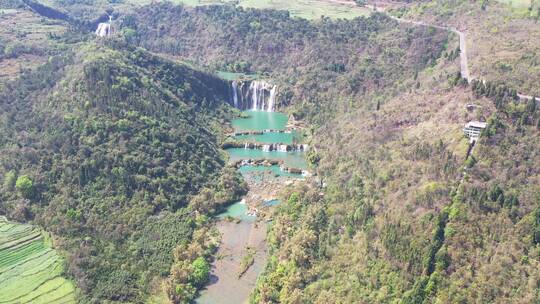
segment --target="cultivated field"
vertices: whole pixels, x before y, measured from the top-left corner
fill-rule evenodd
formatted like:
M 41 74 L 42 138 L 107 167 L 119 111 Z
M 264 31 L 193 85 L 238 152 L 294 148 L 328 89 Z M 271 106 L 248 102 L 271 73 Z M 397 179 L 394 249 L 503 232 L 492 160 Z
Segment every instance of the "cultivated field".
M 75 303 L 75 288 L 73 283 L 62 276 L 63 272 L 63 260 L 47 242 L 44 233 L 38 228 L 31 225 L 9 222 L 4 218 L 0 216 L 0 303 L 4 304 L 41 303 Z
M 46 62 L 51 54 L 53 49 L 57 48 L 59 44 L 56 37 L 65 31 L 65 25 L 61 22 L 43 18 L 36 14 L 26 10 L 4 9 L 0 9 L 0 83 L 18 76 L 22 69 L 34 68 Z
M 221 4 L 236 4 L 245 8 L 271 9 L 288 10 L 294 16 L 310 19 L 318 19 L 323 15 L 332 18 L 344 18 L 348 19 L 360 16 L 369 15 L 370 9 L 359 7 L 351 0 L 258 0 L 169 0 L 177 4 L 181 3 L 188 6 L 197 6 Z M 160 0 L 156 1 L 148 0 L 127 0 L 119 4 L 113 5 L 121 10 L 129 7 L 129 5 L 146 5 L 155 2 L 160 2 Z M 58 0 L 41 1 L 59 9 L 65 9 Z M 103 9 L 112 5 L 108 2 L 97 1 L 94 7 L 99 7 Z
M 348 19 L 360 16 L 369 15 L 370 11 L 365 8 L 357 7 L 353 1 L 348 1 L 314 0 L 240 0 L 239 5 L 245 7 L 249 7 L 263 9 L 272 9 L 287 10 L 294 16 L 310 19 L 317 19 L 324 15 L 325 16 L 333 18 L 343 18 Z

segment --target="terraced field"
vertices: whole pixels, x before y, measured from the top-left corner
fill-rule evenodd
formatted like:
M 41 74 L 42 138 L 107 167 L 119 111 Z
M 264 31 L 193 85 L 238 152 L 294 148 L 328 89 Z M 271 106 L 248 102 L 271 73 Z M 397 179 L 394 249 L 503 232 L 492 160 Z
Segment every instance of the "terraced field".
M 9 222 L 4 217 L 0 217 L 0 304 L 45 303 L 54 303 L 58 304 L 69 303 L 75 303 L 75 288 L 73 283 L 62 276 L 63 272 L 63 259 L 47 243 L 43 233 L 39 228 L 31 225 Z

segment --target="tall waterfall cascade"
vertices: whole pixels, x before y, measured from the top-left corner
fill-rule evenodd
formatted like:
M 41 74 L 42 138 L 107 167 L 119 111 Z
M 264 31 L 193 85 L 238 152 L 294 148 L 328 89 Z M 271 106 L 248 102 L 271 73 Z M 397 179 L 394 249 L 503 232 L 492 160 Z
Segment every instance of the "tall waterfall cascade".
M 98 37 L 108 37 L 112 35 L 112 16 L 109 16 L 109 21 L 105 23 L 99 23 L 95 33 Z
M 236 108 L 244 110 L 255 110 L 272 112 L 275 111 L 278 90 L 276 85 L 273 85 L 263 80 L 254 80 L 250 82 L 233 81 L 231 85 L 232 89 L 232 104 Z

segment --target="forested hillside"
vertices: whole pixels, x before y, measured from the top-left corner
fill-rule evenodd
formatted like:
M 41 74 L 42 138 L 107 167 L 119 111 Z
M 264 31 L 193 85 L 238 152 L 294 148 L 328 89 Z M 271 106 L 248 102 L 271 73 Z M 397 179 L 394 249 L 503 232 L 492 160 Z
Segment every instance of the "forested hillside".
M 222 189 L 218 184 L 225 163 L 217 144 L 221 123 L 232 114 L 224 104 L 229 95 L 227 82 L 153 56 L 140 49 L 125 49 L 119 45 L 99 42 L 87 44 L 79 50 L 54 57 L 36 71 L 23 74 L 18 80 L 7 84 L 1 94 L 1 158 L 0 174 L 3 178 L 0 212 L 20 221 L 32 219 L 57 236 L 60 247 L 68 252 L 68 270 L 83 293 L 82 298 L 92 302 L 109 300 L 138 301 L 144 298 L 154 277 L 167 275 L 172 262 L 172 251 L 175 246 L 189 242 L 193 230 L 205 222 L 197 223 L 186 208 L 191 198 L 204 187 L 220 191 L 224 200 L 234 198 L 237 182 Z
M 504 303 L 524 301 L 530 303 L 538 301 L 538 279 L 537 212 L 539 196 L 537 164 L 538 110 L 533 110 L 532 103 L 515 106 L 513 101 L 496 111 L 493 101 L 475 96 L 470 89 L 437 84 L 439 79 L 435 78 L 411 92 L 389 101 L 375 114 L 361 110 L 353 114 L 343 114 L 318 134 L 320 160 L 317 172 L 325 177 L 326 187 L 324 193 L 310 187 L 292 188 L 281 197 L 288 202 L 278 213 L 271 237 L 275 252 L 266 275 L 253 299 L 257 302 L 369 302 L 444 303 L 485 301 Z M 473 152 L 466 162 L 467 142 L 461 134 L 462 121 L 489 118 L 490 127 Z M 482 107 L 470 112 L 465 107 L 471 103 Z M 421 74 L 418 79 L 428 80 Z
M 287 12 L 246 10 L 225 6 L 192 9 L 166 4 L 148 6 L 123 18 L 120 40 L 81 44 L 80 48 L 52 58 L 38 70 L 25 72 L 18 80 L 8 83 L 2 93 L 2 133 L 2 173 L 5 191 L 2 195 L 2 212 L 21 221 L 33 219 L 58 237 L 58 245 L 68 253 L 68 271 L 76 280 L 83 301 L 140 301 L 162 287 L 159 281 L 169 274 L 175 246 L 174 264 L 167 290 L 169 298 L 178 301 L 193 298 L 194 287 L 201 287 L 202 281 L 185 280 L 186 263 L 207 257 L 212 247 L 204 218 L 193 221 L 192 212 L 212 213 L 218 204 L 230 201 L 245 190 L 243 185 L 230 170 L 221 171 L 225 163 L 217 147 L 224 120 L 233 116 L 223 102 L 229 97 L 228 83 L 125 45 L 133 44 L 214 69 L 236 72 L 260 73 L 276 80 L 283 88 L 281 98 L 299 118 L 305 118 L 319 128 L 326 118 L 349 108 L 379 108 L 384 96 L 392 96 L 416 84 L 415 76 L 444 53 L 452 61 L 447 32 L 428 28 L 396 28 L 396 22 L 380 14 L 350 21 L 322 19 L 314 23 L 290 17 Z M 375 100 L 360 102 L 359 96 L 374 96 L 379 95 Z M 188 247 L 192 236 L 200 246 Z
M 317 170 L 326 184 L 323 191 L 312 186 L 296 187 L 284 193 L 282 199 L 288 202 L 276 214 L 276 222 L 270 236 L 274 254 L 253 298 L 253 302 L 374 303 L 380 302 L 429 303 L 535 303 L 539 301 L 537 222 L 540 199 L 538 160 L 539 113 L 534 100 L 519 100 L 515 98 L 514 77 L 506 85 L 503 77 L 483 85 L 476 81 L 468 86 L 456 76 L 455 67 L 447 63 L 448 58 L 440 58 L 438 65 L 418 73 L 417 85 L 393 98 L 387 99 L 379 108 L 347 107 L 315 133 L 318 155 L 310 158 L 318 164 Z M 468 143 L 461 133 L 463 123 L 471 120 L 487 120 L 488 126 L 470 157 L 466 159 Z M 529 83 L 537 78 L 522 79 Z
M 469 59 L 470 71 L 475 78 L 481 78 L 507 85 L 522 93 L 540 95 L 540 47 L 538 43 L 540 36 L 540 1 L 480 1 L 460 0 L 456 1 L 436 0 L 437 1 L 415 2 L 411 6 L 393 10 L 391 14 L 408 19 L 419 20 L 433 24 L 451 26 L 467 33 L 467 48 Z
M 475 83 L 472 88 L 474 96 L 490 96 L 490 101 L 496 109 L 487 121 L 489 125 L 471 158 L 466 162 L 467 172 L 464 181 L 457 190 L 449 210 L 449 219 L 445 233 L 446 239 L 444 249 L 447 261 L 434 280 L 441 286 L 429 296 L 443 302 L 463 302 L 478 301 L 498 303 L 536 303 L 540 301 L 538 290 L 540 279 L 539 265 L 540 261 L 539 233 L 540 181 L 540 156 L 538 152 L 540 148 L 540 112 L 534 100 L 519 102 L 513 98 L 504 97 L 504 90 Z
M 249 74 L 277 85 L 278 110 L 292 115 L 306 144 L 309 175 L 305 179 L 285 184 L 268 226 L 268 263 L 250 299 L 255 303 L 540 303 L 540 111 L 536 100 L 518 100 L 517 93 L 539 93 L 537 3 L 525 10 L 485 1 L 413 1 L 391 11 L 392 15 L 450 27 L 466 32 L 472 75 L 487 81 L 461 79 L 458 36 L 439 28 L 397 21 L 380 12 L 350 20 L 323 18 L 308 21 L 285 11 L 248 9 L 228 4 L 196 7 L 159 3 L 138 7 L 115 3 L 114 36 L 96 39 L 88 29 L 111 12 L 105 3 L 65 1 L 70 22 L 47 19 L 15 0 L 2 1 L 9 9 L 0 9 L 0 67 L 9 69 L 0 80 L 0 213 L 15 221 L 36 223 L 52 235 L 51 245 L 66 257 L 66 273 L 53 272 L 76 282 L 76 290 L 65 293 L 83 303 L 190 303 L 209 280 L 211 260 L 224 258 L 215 254 L 219 239 L 211 219 L 215 213 L 247 192 L 247 185 L 235 168 L 226 164 L 226 154 L 220 149 L 231 120 L 241 114 L 230 106 L 231 83 L 206 72 Z M 474 145 L 463 134 L 463 125 L 471 120 L 487 121 L 487 127 Z M 59 9 L 64 0 L 48 3 Z
M 476 113 L 463 113 L 468 95 L 458 86 L 455 38 L 442 31 L 427 27 L 407 27 L 377 13 L 366 19 L 333 21 L 325 19 L 313 23 L 292 19 L 282 12 L 232 11 L 225 7 L 192 10 L 181 8 L 159 9 L 156 5 L 134 17 L 126 17 L 123 24 L 132 41 L 153 50 L 186 58 L 217 68 L 241 72 L 260 71 L 284 83 L 291 111 L 311 122 L 315 132 L 312 142 L 318 150 L 308 156 L 326 188 L 308 184 L 283 195 L 286 203 L 278 212 L 270 237 L 272 258 L 253 298 L 254 302 L 387 302 L 408 297 L 414 303 L 413 287 L 434 261 L 426 260 L 430 251 L 438 252 L 440 245 L 432 243 L 433 231 L 440 225 L 438 213 L 444 208 L 461 176 L 460 167 L 467 150 L 467 144 L 459 132 L 462 122 L 474 117 Z M 181 16 L 181 25 L 166 20 L 177 20 L 172 15 Z M 436 136 L 429 136 L 436 129 Z
M 149 6 L 138 10 L 136 14 L 125 16 L 122 23 L 122 31 L 128 41 L 153 51 L 196 62 L 214 69 L 236 72 L 251 72 L 265 75 L 281 85 L 283 89 L 281 101 L 299 106 L 299 116 L 322 117 L 337 104 L 348 102 L 359 96 L 384 88 L 395 89 L 394 83 L 405 76 L 413 79 L 415 72 L 430 64 L 441 55 L 448 37 L 446 32 L 432 28 L 404 27 L 398 28 L 396 22 L 381 14 L 375 14 L 367 18 L 358 18 L 351 20 L 333 20 L 325 18 L 311 22 L 307 20 L 292 17 L 285 11 L 260 10 L 236 8 L 228 6 L 216 6 L 192 8 L 162 4 Z M 320 107 L 328 109 L 322 111 Z

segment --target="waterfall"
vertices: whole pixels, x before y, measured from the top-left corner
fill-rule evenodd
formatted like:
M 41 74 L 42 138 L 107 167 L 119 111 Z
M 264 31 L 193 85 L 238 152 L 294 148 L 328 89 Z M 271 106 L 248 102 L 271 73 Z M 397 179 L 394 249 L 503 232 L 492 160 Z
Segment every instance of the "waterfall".
M 242 146 L 246 149 L 257 149 L 261 150 L 265 152 L 273 152 L 271 151 L 280 152 L 307 152 L 309 147 L 308 145 L 304 144 L 294 144 L 272 143 L 268 143 L 246 142 L 242 143 L 244 144 L 239 143 L 234 146 L 228 146 L 231 147 L 236 147 L 241 148 Z
M 106 23 L 99 23 L 99 24 L 95 32 L 96 35 L 100 37 L 105 37 L 109 36 L 110 32 L 110 24 Z
M 237 108 L 238 108 L 238 83 L 235 81 L 233 81 L 232 84 L 233 93 L 233 97 L 234 107 Z
M 259 85 L 259 81 L 253 81 L 250 86 L 250 90 L 252 91 L 252 110 L 258 110 L 258 101 Z
M 281 145 L 279 145 L 277 150 L 280 152 L 287 152 L 288 148 L 288 146 L 283 144 Z
M 269 98 L 267 111 L 270 112 L 274 111 L 276 94 L 277 94 L 277 87 L 275 84 L 270 91 L 270 95 Z
M 276 85 L 273 85 L 263 80 L 254 80 L 249 83 L 249 87 L 244 90 L 244 82 L 234 80 L 231 84 L 232 90 L 232 100 L 231 104 L 236 108 L 244 110 L 252 110 L 273 112 L 275 109 L 278 89 Z
M 99 23 L 95 33 L 98 37 L 108 37 L 112 35 L 112 25 L 111 27 L 112 21 L 112 16 L 109 15 L 109 21 L 106 23 Z

